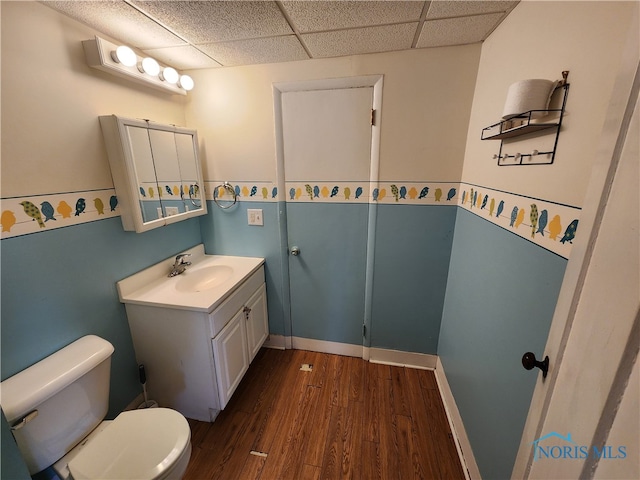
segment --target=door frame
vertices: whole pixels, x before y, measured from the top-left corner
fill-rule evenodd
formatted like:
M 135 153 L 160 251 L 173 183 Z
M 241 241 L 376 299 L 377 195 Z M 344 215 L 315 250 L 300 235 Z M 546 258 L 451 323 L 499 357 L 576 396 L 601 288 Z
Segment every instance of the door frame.
M 580 227 L 583 233 L 575 240 L 560 291 L 545 350 L 541 357 L 549 355 L 550 365 L 546 380 L 539 374 L 511 477 L 529 479 L 534 458 L 532 440 L 541 438 L 546 419 L 549 414 L 552 397 L 560 393 L 562 385 L 557 385 L 558 375 L 564 360 L 568 364 L 575 359 L 564 357 L 580 301 L 588 270 L 590 265 L 612 185 L 616 172 L 640 87 L 640 48 L 637 41 L 638 19 L 636 15 L 629 30 L 629 39 L 614 86 L 590 180 L 580 220 Z M 571 461 L 585 464 L 586 460 L 575 459 Z
M 370 191 L 378 187 L 379 173 L 380 141 L 382 114 L 383 75 L 371 75 L 305 80 L 304 81 L 278 82 L 272 84 L 273 93 L 276 157 L 276 182 L 279 193 L 285 191 L 283 114 L 282 109 L 282 93 L 293 92 L 369 87 L 373 88 L 373 108 L 375 112 L 375 122 L 373 122 L 371 134 Z M 365 288 L 365 314 L 362 359 L 369 360 L 371 321 L 371 311 L 373 288 L 373 275 L 377 205 L 373 202 L 369 202 Z M 281 267 L 283 274 L 283 306 L 285 323 L 284 348 L 292 349 L 292 325 L 288 245 L 288 237 L 286 211 L 286 197 L 284 201 L 279 202 L 278 215 L 280 234 Z M 321 348 L 328 353 L 339 353 L 349 355 L 352 349 L 343 350 L 340 345 L 330 342 L 315 342 L 315 346 L 322 343 Z

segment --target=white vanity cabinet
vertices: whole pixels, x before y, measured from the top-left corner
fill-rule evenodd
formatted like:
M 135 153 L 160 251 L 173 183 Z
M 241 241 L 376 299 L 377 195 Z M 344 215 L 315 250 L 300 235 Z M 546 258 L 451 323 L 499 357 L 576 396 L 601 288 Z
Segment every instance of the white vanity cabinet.
M 264 283 L 253 294 L 219 333 L 212 340 L 214 356 L 217 360 L 216 369 L 221 408 L 224 408 L 242 379 L 250 364 L 268 336 L 268 320 L 266 306 L 266 292 Z
M 214 421 L 220 410 L 224 409 L 243 377 L 256 354 L 268 336 L 268 326 L 264 266 L 260 265 L 221 302 L 211 312 L 190 310 L 186 307 L 171 308 L 129 303 L 125 301 L 126 309 L 138 363 L 145 365 L 147 376 L 147 389 L 149 398 L 157 401 L 159 405 L 176 409 L 189 418 L 204 421 Z

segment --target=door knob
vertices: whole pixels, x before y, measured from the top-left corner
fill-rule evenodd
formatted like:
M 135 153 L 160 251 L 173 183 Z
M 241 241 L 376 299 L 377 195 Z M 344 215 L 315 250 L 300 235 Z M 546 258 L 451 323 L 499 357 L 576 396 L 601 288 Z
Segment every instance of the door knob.
M 300 254 L 300 250 L 299 247 L 295 246 L 292 246 L 290 250 L 290 254 L 294 256 L 298 256 Z
M 543 378 L 546 378 L 549 366 L 549 357 L 546 355 L 543 361 L 538 361 L 535 356 L 535 354 L 531 352 L 528 352 L 523 355 L 522 359 L 522 363 L 525 369 L 530 370 L 537 366 L 542 372 Z

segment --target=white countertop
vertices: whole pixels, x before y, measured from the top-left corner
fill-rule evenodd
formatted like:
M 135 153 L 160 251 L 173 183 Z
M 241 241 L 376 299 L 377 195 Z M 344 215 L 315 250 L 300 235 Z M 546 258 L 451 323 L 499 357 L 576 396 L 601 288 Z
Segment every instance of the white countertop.
M 240 285 L 264 264 L 264 258 L 217 255 L 204 255 L 204 246 L 201 244 L 184 252 L 191 255 L 187 260 L 192 262 L 191 266 L 186 267 L 186 272 L 172 277 L 168 277 L 176 257 L 172 257 L 117 282 L 117 286 L 119 297 L 122 303 L 208 312 L 212 311 Z M 199 291 L 185 291 L 176 287 L 181 280 L 185 281 L 198 274 L 201 270 L 212 266 L 229 266 L 232 270 L 230 276 L 217 286 Z

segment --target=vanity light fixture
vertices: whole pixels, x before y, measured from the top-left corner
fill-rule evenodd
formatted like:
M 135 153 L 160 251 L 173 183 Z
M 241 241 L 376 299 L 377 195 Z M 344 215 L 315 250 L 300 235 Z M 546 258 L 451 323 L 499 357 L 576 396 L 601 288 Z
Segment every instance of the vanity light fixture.
M 177 84 L 177 83 L 179 79 L 179 75 L 177 71 L 173 68 L 171 67 L 164 67 L 160 73 L 160 79 L 170 84 Z
M 189 90 L 193 89 L 193 80 L 186 75 L 182 75 L 175 69 L 169 66 L 161 65 L 153 58 L 138 56 L 130 47 L 114 44 L 97 36 L 93 39 L 82 41 L 87 62 L 89 66 L 154 88 L 175 94 L 186 95 Z
M 159 75 L 160 71 L 160 66 L 158 62 L 154 59 L 150 57 L 144 57 L 141 62 L 138 63 L 138 68 L 141 73 L 145 73 L 154 77 Z
M 178 85 L 188 91 L 192 90 L 194 87 L 194 82 L 192 78 L 188 75 L 185 74 L 181 75 L 178 81 Z
M 130 67 L 137 64 L 137 57 L 134 51 L 128 46 L 121 45 L 111 52 L 111 56 L 114 61 L 128 67 Z

